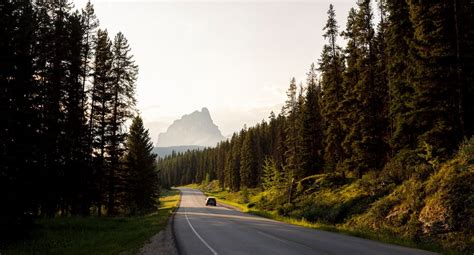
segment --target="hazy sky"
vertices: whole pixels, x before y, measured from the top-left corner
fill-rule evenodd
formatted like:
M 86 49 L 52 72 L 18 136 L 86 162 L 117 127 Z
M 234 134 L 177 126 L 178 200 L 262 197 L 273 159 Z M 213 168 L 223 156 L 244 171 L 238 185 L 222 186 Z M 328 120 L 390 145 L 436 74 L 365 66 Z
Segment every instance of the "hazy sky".
M 322 31 L 327 18 L 327 10 L 330 3 L 335 5 L 340 31 L 345 27 L 345 21 L 350 7 L 354 6 L 355 0 L 273 1 L 266 0 L 244 1 L 166 1 L 150 0 L 142 1 L 92 0 L 102 28 L 107 28 L 111 37 L 119 31 L 123 32 L 129 41 L 139 69 L 137 88 L 138 107 L 155 143 L 159 132 L 164 132 L 171 123 L 183 115 L 205 107 L 209 109 L 215 122 L 225 136 L 242 128 L 244 124 L 251 126 L 269 116 L 271 110 L 279 112 L 286 96 L 285 92 L 293 75 L 299 81 L 303 81 L 311 63 L 318 61 L 324 42 Z M 76 7 L 84 7 L 87 0 L 74 0 Z

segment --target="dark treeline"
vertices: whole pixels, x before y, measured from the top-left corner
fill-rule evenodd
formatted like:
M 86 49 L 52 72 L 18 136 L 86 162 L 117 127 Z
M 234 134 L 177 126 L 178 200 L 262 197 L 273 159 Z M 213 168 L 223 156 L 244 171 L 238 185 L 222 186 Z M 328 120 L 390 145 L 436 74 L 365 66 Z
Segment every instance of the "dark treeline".
M 469 0 L 431 1 L 407 0 L 388 0 L 373 2 L 369 0 L 358 0 L 357 7 L 350 10 L 346 28 L 341 32 L 336 22 L 334 6 L 329 7 L 327 24 L 323 29 L 326 42 L 317 65 L 311 65 L 305 85 L 299 84 L 292 78 L 287 94 L 288 98 L 281 112 L 277 115 L 271 113 L 269 120 L 234 134 L 230 140 L 219 143 L 216 148 L 171 155 L 159 161 L 162 181 L 166 185 L 179 185 L 214 180 L 219 180 L 220 187 L 234 191 L 244 188 L 264 187 L 276 179 L 281 180 L 285 183 L 297 182 L 309 176 L 322 173 L 331 173 L 343 178 L 359 178 L 367 172 L 382 173 L 393 161 L 403 166 L 390 175 L 393 181 L 399 183 L 412 175 L 412 166 L 424 160 L 445 160 L 453 154 L 462 140 L 473 136 L 474 128 L 474 6 Z M 339 35 L 345 38 L 346 46 L 342 47 L 337 44 Z
M 52 217 L 58 215 L 123 214 L 136 213 L 152 207 L 150 200 L 156 196 L 157 178 L 153 178 L 155 164 L 148 135 L 140 118 L 136 117 L 131 128 L 131 133 L 127 141 L 126 122 L 133 117 L 135 101 L 134 92 L 138 69 L 133 60 L 128 42 L 122 33 L 117 33 L 112 42 L 106 30 L 99 29 L 99 22 L 90 1 L 82 11 L 75 11 L 68 0 L 3 0 L 0 5 L 0 139 L 0 200 L 2 207 L 0 214 L 0 228 L 4 230 L 22 223 L 31 216 Z M 143 175 L 149 181 L 143 182 Z M 143 191 L 149 197 L 144 199 Z

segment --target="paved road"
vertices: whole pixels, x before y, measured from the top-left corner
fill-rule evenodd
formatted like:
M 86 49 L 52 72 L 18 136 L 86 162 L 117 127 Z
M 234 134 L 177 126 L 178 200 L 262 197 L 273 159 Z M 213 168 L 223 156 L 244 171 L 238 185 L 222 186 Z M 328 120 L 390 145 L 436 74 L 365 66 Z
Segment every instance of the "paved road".
M 246 214 L 220 206 L 214 207 L 205 207 L 205 197 L 201 192 L 195 189 L 181 188 L 182 198 L 180 207 L 175 217 L 174 227 L 180 252 L 184 254 L 194 255 L 201 254 L 256 254 L 261 255 L 268 254 L 273 255 L 282 254 L 286 255 L 323 254 L 359 254 L 363 255 L 378 254 L 435 254 L 430 252 L 397 246 L 329 232 L 315 230 L 296 226 Z

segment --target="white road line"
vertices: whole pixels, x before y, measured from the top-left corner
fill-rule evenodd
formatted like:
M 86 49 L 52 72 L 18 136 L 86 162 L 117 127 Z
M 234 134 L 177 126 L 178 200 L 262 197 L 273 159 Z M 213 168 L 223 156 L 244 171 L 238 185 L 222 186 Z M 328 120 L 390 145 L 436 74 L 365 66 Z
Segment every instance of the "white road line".
M 195 234 L 202 242 L 213 254 L 214 255 L 218 255 L 218 253 L 203 239 L 194 228 L 189 219 L 187 215 L 186 209 L 185 211 L 185 218 L 186 218 L 189 225 Z

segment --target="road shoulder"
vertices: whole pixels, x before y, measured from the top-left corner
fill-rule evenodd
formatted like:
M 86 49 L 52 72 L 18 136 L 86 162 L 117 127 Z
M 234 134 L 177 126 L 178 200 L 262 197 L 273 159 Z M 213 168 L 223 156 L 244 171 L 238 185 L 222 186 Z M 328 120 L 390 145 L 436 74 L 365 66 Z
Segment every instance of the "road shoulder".
M 155 235 L 142 247 L 138 253 L 140 255 L 154 255 L 158 254 L 163 255 L 176 255 L 180 254 L 178 245 L 174 229 L 174 221 L 176 213 L 180 206 L 181 202 L 181 191 L 177 190 L 179 191 L 179 198 L 176 206 L 173 210 L 172 214 L 169 219 L 166 228 Z

